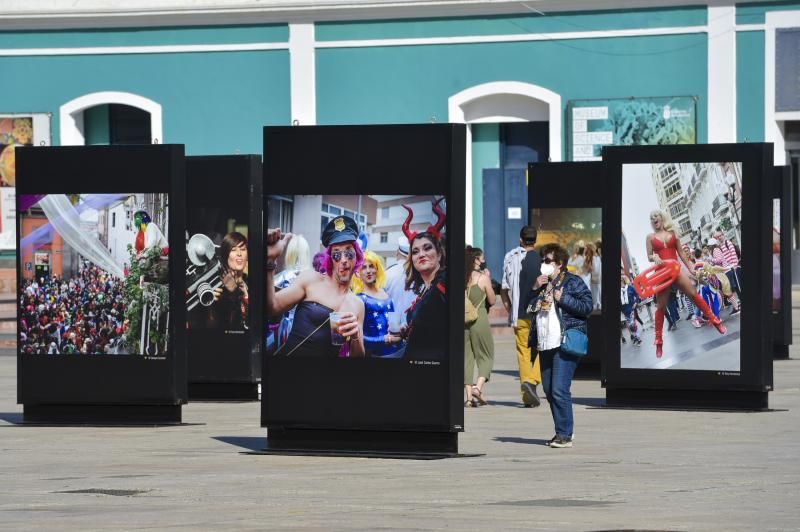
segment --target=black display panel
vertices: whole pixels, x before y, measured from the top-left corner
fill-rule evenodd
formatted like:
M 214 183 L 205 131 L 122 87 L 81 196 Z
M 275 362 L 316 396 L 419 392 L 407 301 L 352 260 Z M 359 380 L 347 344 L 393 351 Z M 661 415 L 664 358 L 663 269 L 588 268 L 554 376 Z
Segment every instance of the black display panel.
M 186 158 L 187 189 L 186 228 L 185 299 L 189 383 L 256 383 L 261 377 L 260 333 L 263 303 L 262 246 L 262 172 L 260 156 L 236 155 L 232 156 L 195 156 Z
M 791 270 L 791 248 L 792 200 L 792 179 L 790 166 L 775 167 L 775 180 L 772 204 L 773 210 L 772 237 L 772 305 L 774 332 L 773 340 L 776 346 L 784 346 L 780 349 L 776 348 L 776 355 L 788 356 L 788 346 L 792 344 Z
M 184 307 L 177 305 L 184 261 L 183 236 L 184 146 L 147 146 L 41 147 L 23 148 L 18 151 L 17 198 L 19 297 L 18 401 L 27 407 L 83 405 L 119 405 L 121 417 L 136 418 L 127 407 L 134 405 L 178 405 L 186 401 L 185 338 L 176 334 L 176 325 L 185 323 Z
M 616 326 L 622 305 L 622 283 L 632 282 L 637 296 L 643 301 L 652 300 L 641 334 L 642 346 L 621 346 L 618 337 L 607 338 L 603 382 L 605 388 L 767 391 L 772 387 L 772 368 L 771 279 L 772 180 L 769 162 L 770 146 L 761 144 L 657 147 L 608 147 L 604 152 L 608 178 L 609 201 L 603 229 L 606 249 L 619 249 L 621 260 L 603 264 L 604 301 L 607 331 Z M 680 307 L 676 327 L 670 327 L 666 317 L 674 285 L 702 314 L 697 321 L 691 306 Z M 725 287 L 725 280 L 734 275 L 741 294 L 737 298 L 732 286 Z M 735 244 L 722 249 L 725 240 Z
M 264 131 L 264 196 L 267 228 L 293 232 L 287 245 L 304 241 L 287 260 L 286 249 L 279 256 L 275 270 L 267 275 L 266 327 L 264 341 L 268 343 L 263 372 L 262 425 L 277 428 L 377 431 L 452 432 L 463 431 L 463 303 L 462 299 L 464 222 L 465 131 L 463 125 L 434 125 L 286 127 L 267 127 Z M 420 235 L 411 239 L 409 267 L 426 275 L 436 263 L 435 277 L 409 287 L 425 294 L 414 304 L 415 314 L 403 323 L 401 298 L 391 311 L 383 294 L 375 291 L 374 272 L 359 268 L 357 278 L 375 296 L 372 301 L 346 290 L 330 291 L 349 283 L 364 250 L 380 257 L 386 276 L 395 276 L 398 239 L 404 230 Z M 329 313 L 339 308 L 359 316 L 368 306 L 376 316 L 367 320 L 367 332 L 359 325 L 359 338 L 369 337 L 367 342 L 345 340 L 346 349 L 332 343 Z M 320 273 L 314 271 L 314 256 L 322 251 Z M 291 327 L 286 334 L 289 309 L 294 309 Z M 381 331 L 383 326 L 390 327 L 390 342 Z M 266 257 L 270 253 L 269 235 L 265 233 Z M 422 235 L 438 234 L 434 244 Z
M 585 377 L 587 368 L 593 366 L 596 375 L 598 365 L 602 363 L 605 333 L 602 320 L 602 265 L 605 249 L 602 239 L 603 212 L 607 195 L 605 183 L 605 166 L 599 162 L 565 162 L 561 163 L 532 163 L 528 165 L 529 224 L 537 228 L 537 249 L 548 243 L 558 243 L 570 253 L 568 270 L 582 278 L 593 294 L 595 309 L 588 318 L 588 353 L 581 361 L 577 371 Z

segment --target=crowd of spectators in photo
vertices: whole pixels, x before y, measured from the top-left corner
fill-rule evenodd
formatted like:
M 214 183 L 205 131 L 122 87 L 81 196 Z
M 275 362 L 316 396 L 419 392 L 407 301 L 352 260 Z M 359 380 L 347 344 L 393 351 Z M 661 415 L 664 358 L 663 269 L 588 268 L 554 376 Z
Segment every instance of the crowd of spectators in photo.
M 22 281 L 19 309 L 19 344 L 21 352 L 29 354 L 122 354 L 127 352 L 123 342 L 128 323 L 125 319 L 124 282 L 85 260 L 80 267 L 77 275 L 70 279 L 61 279 L 54 275 Z

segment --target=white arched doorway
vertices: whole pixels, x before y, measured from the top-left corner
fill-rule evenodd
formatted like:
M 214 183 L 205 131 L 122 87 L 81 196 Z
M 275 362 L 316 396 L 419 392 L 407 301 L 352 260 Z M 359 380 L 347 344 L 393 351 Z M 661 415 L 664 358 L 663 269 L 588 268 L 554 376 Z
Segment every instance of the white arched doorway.
M 521 82 L 503 81 L 487 83 L 471 87 L 448 98 L 448 118 L 450 123 L 463 123 L 467 124 L 542 121 L 548 122 L 549 155 L 551 161 L 561 161 L 562 145 L 561 141 L 562 129 L 562 117 L 561 96 L 554 92 L 539 86 Z M 467 126 L 467 155 L 465 180 L 466 200 L 466 219 L 465 234 L 467 242 L 471 244 L 473 239 L 472 192 L 472 132 Z
M 96 106 L 114 104 L 126 105 L 140 109 L 150 114 L 151 132 L 151 142 L 163 143 L 162 114 L 161 105 L 147 98 L 135 94 L 123 92 L 104 91 L 88 94 L 72 100 L 61 106 L 59 111 L 60 123 L 60 145 L 85 145 L 83 114 L 85 110 Z

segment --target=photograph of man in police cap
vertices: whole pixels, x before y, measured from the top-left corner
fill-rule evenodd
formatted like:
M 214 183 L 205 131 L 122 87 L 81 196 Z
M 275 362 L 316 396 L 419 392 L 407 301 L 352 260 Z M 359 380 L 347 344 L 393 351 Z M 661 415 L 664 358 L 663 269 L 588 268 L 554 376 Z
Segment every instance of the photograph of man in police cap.
M 278 356 L 307 357 L 334 357 L 338 356 L 363 357 L 365 352 L 363 338 L 364 303 L 350 291 L 350 280 L 363 262 L 363 253 L 358 242 L 358 226 L 352 218 L 341 215 L 331 220 L 322 231 L 321 240 L 324 247 L 323 274 L 313 270 L 303 271 L 289 287 L 279 291 L 275 290 L 273 280 L 277 261 L 283 253 L 293 234 L 276 229 L 267 229 L 267 262 L 266 266 L 267 312 L 270 317 L 280 316 L 294 307 L 295 311 L 292 328 L 287 340 L 274 354 Z M 329 315 L 333 312 L 340 313 L 334 325 L 344 340 L 342 345 L 334 344 Z

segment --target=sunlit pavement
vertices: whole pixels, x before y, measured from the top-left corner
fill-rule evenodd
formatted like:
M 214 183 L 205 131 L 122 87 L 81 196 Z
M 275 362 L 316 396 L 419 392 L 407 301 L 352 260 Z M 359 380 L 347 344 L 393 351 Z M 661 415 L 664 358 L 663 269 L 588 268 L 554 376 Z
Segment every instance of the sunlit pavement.
M 159 428 L 55 427 L 19 426 L 22 407 L 16 404 L 16 358 L 7 351 L 0 359 L 0 465 L 4 485 L 0 495 L 0 530 L 189 530 L 352 529 L 561 530 L 798 530 L 800 474 L 800 353 L 792 347 L 792 359 L 775 362 L 775 391 L 770 394 L 771 412 L 745 413 L 601 409 L 605 393 L 596 380 L 574 381 L 575 445 L 572 449 L 550 449 L 543 444 L 554 432 L 547 404 L 533 410 L 520 407 L 513 338 L 508 334 L 494 336 L 497 352 L 495 371 L 486 391 L 491 405 L 465 411 L 466 431 L 460 438 L 461 451 L 483 456 L 432 461 L 243 455 L 264 446 L 265 431 L 259 427 L 259 403 L 193 403 L 184 407 L 185 426 Z M 337 391 L 336 382 L 313 399 L 321 403 Z M 397 393 L 415 394 L 414 382 Z M 796 309 L 794 319 L 796 341 L 800 318 Z M 665 339 L 676 345 L 675 333 L 665 333 Z M 685 321 L 678 328 L 691 334 Z

